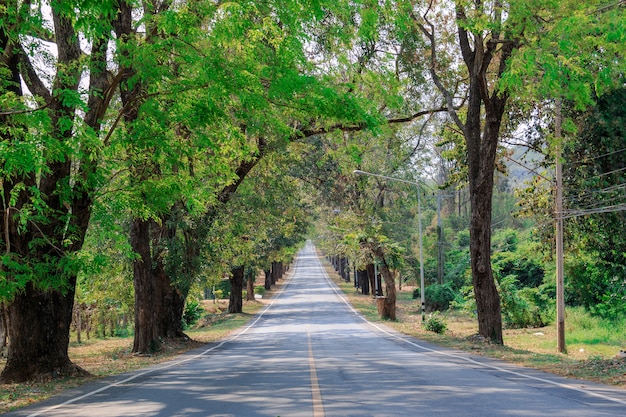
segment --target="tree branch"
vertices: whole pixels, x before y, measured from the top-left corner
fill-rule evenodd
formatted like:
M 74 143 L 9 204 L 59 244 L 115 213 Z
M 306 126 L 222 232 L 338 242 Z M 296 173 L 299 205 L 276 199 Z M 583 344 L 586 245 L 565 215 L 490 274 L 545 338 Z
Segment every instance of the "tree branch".
M 9 110 L 0 111 L 0 116 L 5 116 L 16 115 L 32 113 L 38 111 L 45 109 L 49 106 L 50 102 L 43 105 L 35 108 L 33 108 Z
M 466 29 L 462 27 L 461 22 L 465 20 L 466 16 L 464 10 L 457 4 L 456 9 L 457 29 L 459 37 L 459 43 L 461 50 L 463 58 L 468 68 L 473 68 L 475 56 L 470 44 L 468 33 Z
M 24 50 L 22 45 L 19 46 L 20 70 L 21 74 L 28 89 L 35 95 L 43 98 L 46 103 L 50 103 L 52 99 L 52 96 L 50 91 L 41 80 L 37 74 L 28 56 Z
M 346 125 L 339 123 L 332 126 L 308 129 L 300 129 L 296 127 L 296 131 L 290 140 L 294 141 L 300 138 L 306 138 L 317 135 L 327 134 L 333 131 L 352 132 L 365 130 L 368 126 L 364 123 L 357 123 L 353 125 Z M 410 122 L 420 117 L 440 112 L 448 112 L 448 106 L 443 106 L 438 108 L 420 111 L 404 117 L 394 118 L 385 120 L 389 124 L 398 124 Z
M 430 30 L 420 23 L 417 17 L 414 13 L 411 13 L 411 17 L 419 29 L 426 37 L 430 43 L 430 50 L 431 52 L 429 72 L 440 93 L 444 96 L 446 103 L 446 110 L 460 130 L 464 131 L 465 127 L 463 123 L 460 119 L 456 111 L 454 104 L 453 96 L 444 85 L 437 71 L 437 58 L 436 41 L 434 33 L 434 25 L 428 20 L 427 15 L 432 5 L 432 2 L 422 18 L 430 28 Z

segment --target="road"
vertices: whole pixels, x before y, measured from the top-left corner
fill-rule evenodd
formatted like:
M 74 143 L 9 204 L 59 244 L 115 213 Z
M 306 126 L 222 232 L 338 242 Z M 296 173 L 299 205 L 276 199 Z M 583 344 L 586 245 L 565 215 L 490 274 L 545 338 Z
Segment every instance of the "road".
M 243 330 L 222 342 L 190 353 L 168 363 L 86 385 L 40 404 L 7 414 L 11 416 L 70 416 L 74 417 L 119 416 L 314 416 L 551 416 L 626 416 L 626 391 L 595 384 L 565 379 L 548 374 L 442 348 L 398 334 L 380 325 L 368 323 L 350 307 L 328 278 L 310 242 L 300 253 L 280 294 Z

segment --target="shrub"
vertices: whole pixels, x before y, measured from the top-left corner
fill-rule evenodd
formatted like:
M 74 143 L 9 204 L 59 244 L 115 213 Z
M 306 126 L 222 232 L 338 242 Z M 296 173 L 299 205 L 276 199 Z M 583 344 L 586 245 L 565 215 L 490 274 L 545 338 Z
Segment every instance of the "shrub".
M 494 272 L 501 276 L 514 275 L 518 280 L 517 284 L 518 288 L 527 287 L 539 287 L 544 281 L 545 272 L 541 261 L 534 257 L 529 257 L 527 252 L 496 252 L 492 257 Z
M 447 328 L 447 324 L 441 316 L 437 314 L 430 314 L 424 324 L 424 328 L 429 331 L 439 334 L 443 334 Z
M 419 299 L 421 297 L 421 293 L 420 288 L 415 288 L 413 291 L 412 295 L 412 299 Z
M 567 303 L 574 306 L 581 305 L 593 314 L 607 320 L 612 321 L 626 316 L 626 282 L 623 277 L 625 274 L 623 265 L 605 262 L 599 259 L 599 255 L 582 254 L 566 264 L 568 279 L 566 293 L 568 297 Z
M 508 275 L 500 280 L 499 285 L 503 321 L 507 328 L 541 327 L 546 325 L 544 311 L 548 301 L 542 298 L 538 288 L 525 288 L 518 291 L 518 281 L 514 275 Z
M 459 291 L 459 296 L 455 300 L 451 302 L 450 307 L 454 309 L 458 309 L 464 311 L 474 318 L 476 315 L 476 304 L 474 294 L 474 290 L 472 285 L 467 285 L 462 287 Z
M 204 310 L 198 301 L 192 300 L 187 303 L 184 310 L 183 317 L 183 327 L 187 328 L 194 325 L 200 318 L 203 314 Z
M 425 296 L 426 304 L 427 308 L 431 311 L 437 310 L 438 311 L 443 311 L 448 309 L 451 302 L 455 300 L 457 296 L 456 294 L 448 284 L 434 284 L 429 286 L 425 290 Z
M 266 291 L 265 287 L 263 286 L 256 286 L 254 289 L 254 293 L 260 295 L 264 295 Z
M 123 327 L 119 326 L 121 327 L 116 327 L 115 332 L 115 336 L 117 337 L 124 338 L 128 337 L 132 334 L 133 334 L 129 328 L 127 327 Z
M 216 285 L 215 286 L 216 297 L 219 291 L 220 297 L 217 298 L 227 298 L 230 296 L 231 288 L 231 284 L 229 279 L 223 279 Z

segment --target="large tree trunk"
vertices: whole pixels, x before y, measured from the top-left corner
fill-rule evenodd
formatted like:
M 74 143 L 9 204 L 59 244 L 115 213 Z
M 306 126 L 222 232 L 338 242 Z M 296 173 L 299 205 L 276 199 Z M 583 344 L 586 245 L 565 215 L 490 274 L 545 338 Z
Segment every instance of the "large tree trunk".
M 282 277 L 283 273 L 283 266 L 282 262 L 278 261 L 274 261 L 273 263 L 272 261 L 272 283 L 273 285 L 277 283 Z
M 251 301 L 255 300 L 255 292 L 254 294 L 255 287 L 256 271 L 252 270 L 249 270 L 251 271 L 245 275 L 247 275 L 246 280 L 246 286 L 247 292 L 246 301 Z
M 264 272 L 265 279 L 264 280 L 264 287 L 266 290 L 270 290 L 271 288 L 272 281 L 271 278 L 271 270 L 269 269 L 265 269 Z
M 154 352 L 160 348 L 161 336 L 158 323 L 163 304 L 163 297 L 154 277 L 150 244 L 150 220 L 133 219 L 130 237 L 132 249 L 139 257 L 133 261 L 133 267 L 135 298 L 135 324 L 133 352 L 138 353 Z
M 158 246 L 158 239 L 163 236 L 162 227 L 152 220 L 133 219 L 131 230 L 131 244 L 133 251 L 140 256 L 133 264 L 135 296 L 135 331 L 133 347 L 133 353 L 149 353 L 158 350 L 165 339 L 171 338 L 188 337 L 183 333 L 182 322 L 185 296 L 173 285 L 165 271 L 160 252 L 152 246 Z
M 498 138 L 497 134 L 488 136 L 482 134 L 482 103 L 479 84 L 475 74 L 470 81 L 470 90 L 465 134 L 468 151 L 468 173 L 471 209 L 470 234 L 470 251 L 472 278 L 476 303 L 479 328 L 479 334 L 492 340 L 497 343 L 502 343 L 502 329 L 500 299 L 497 290 L 491 265 L 491 220 L 493 185 L 495 161 Z
M 379 296 L 382 294 L 382 290 L 377 283 L 378 279 L 376 276 L 376 269 L 373 263 L 366 264 L 367 277 L 369 284 L 370 289 L 373 296 Z
M 231 314 L 238 313 L 242 313 L 242 305 L 243 307 L 242 297 L 244 278 L 245 267 L 241 266 L 240 267 L 236 267 L 231 270 L 231 275 L 229 278 L 231 285 L 231 289 L 229 301 L 228 313 Z
M 339 273 L 341 277 L 345 282 L 349 282 L 350 281 L 349 274 L 349 268 L 347 260 L 348 259 L 344 257 L 340 257 L 339 260 Z
M 89 375 L 86 371 L 71 362 L 68 355 L 69 335 L 72 313 L 74 291 L 69 294 L 63 294 L 58 291 L 42 291 L 34 289 L 32 284 L 28 284 L 24 293 L 18 295 L 8 308 L 9 320 L 11 324 L 9 328 L 9 340 L 8 361 L 0 379 L 4 382 L 10 382 L 17 383 L 35 379 L 50 379 L 63 376 L 80 376 Z
M 384 253 L 381 248 L 375 248 L 374 251 L 375 256 L 381 261 L 380 272 L 383 277 L 385 285 L 385 291 L 386 295 L 383 300 L 383 308 L 379 309 L 381 318 L 383 319 L 396 320 L 396 292 L 394 275 L 389 268 L 385 258 Z
M 357 270 L 358 281 L 363 295 L 369 295 L 370 293 L 370 279 L 369 281 L 367 270 Z

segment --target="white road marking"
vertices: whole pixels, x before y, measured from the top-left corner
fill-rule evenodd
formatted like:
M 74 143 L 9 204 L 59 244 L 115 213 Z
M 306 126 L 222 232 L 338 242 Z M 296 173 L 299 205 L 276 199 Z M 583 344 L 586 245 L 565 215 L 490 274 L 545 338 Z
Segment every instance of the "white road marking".
M 35 417 L 47 414 L 49 412 L 63 407 L 107 390 L 114 387 L 119 386 L 146 375 L 174 367 L 199 358 L 204 356 L 212 351 L 221 347 L 227 343 L 235 340 L 255 326 L 258 322 L 274 303 L 274 302 L 283 292 L 287 284 L 281 288 L 281 289 L 271 301 L 257 316 L 251 323 L 238 333 L 214 346 L 211 347 L 200 353 L 178 361 L 172 362 L 160 367 L 156 367 L 133 375 L 125 379 L 104 386 L 100 388 L 77 397 L 75 397 L 64 402 L 44 409 L 28 415 L 27 417 Z M 285 283 L 288 284 L 288 279 Z
M 397 340 L 399 340 L 422 350 L 440 355 L 462 360 L 472 364 L 506 373 L 524 378 L 541 382 L 562 388 L 586 394 L 609 401 L 626 405 L 626 400 L 621 399 L 608 396 L 604 394 L 598 393 L 581 388 L 543 378 L 525 374 L 508 369 L 503 368 L 496 365 L 479 362 L 471 358 L 444 351 L 432 349 L 390 332 L 374 323 L 370 322 L 355 309 L 352 306 L 347 300 L 344 294 L 339 290 L 335 284 L 330 278 L 323 267 L 320 262 L 320 265 L 325 277 L 335 292 L 352 312 L 367 324 L 386 335 Z

